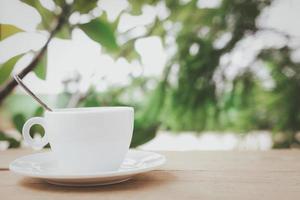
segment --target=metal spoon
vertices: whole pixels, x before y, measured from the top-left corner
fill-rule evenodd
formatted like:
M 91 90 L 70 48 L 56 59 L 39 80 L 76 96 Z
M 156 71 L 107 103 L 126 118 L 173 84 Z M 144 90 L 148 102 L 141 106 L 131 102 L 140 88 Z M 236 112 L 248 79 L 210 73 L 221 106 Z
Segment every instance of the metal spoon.
M 25 85 L 18 75 L 14 74 L 16 75 L 13 75 L 14 78 L 19 85 L 32 97 L 44 108 L 49 111 L 54 111 L 48 106 L 39 98 Z

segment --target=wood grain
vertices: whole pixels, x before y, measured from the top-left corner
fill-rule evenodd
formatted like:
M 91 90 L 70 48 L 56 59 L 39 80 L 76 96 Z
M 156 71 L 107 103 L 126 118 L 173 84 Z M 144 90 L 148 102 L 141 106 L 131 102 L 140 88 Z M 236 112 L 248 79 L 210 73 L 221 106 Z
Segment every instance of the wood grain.
M 49 199 L 95 199 L 99 200 L 104 199 L 147 199 L 161 199 L 165 200 L 194 199 L 265 199 L 299 199 L 300 195 L 300 151 L 294 150 L 255 152 L 257 151 L 207 152 L 161 152 L 167 156 L 168 162 L 161 169 L 137 176 L 131 181 L 120 184 L 109 186 L 83 188 L 54 186 L 35 179 L 24 178 L 14 174 L 5 169 L 9 162 L 19 156 L 30 153 L 29 151 L 17 150 L 13 151 L 0 152 L 0 163 L 3 170 L 0 171 L 0 199 L 20 199 L 25 200 L 42 199 L 46 200 Z

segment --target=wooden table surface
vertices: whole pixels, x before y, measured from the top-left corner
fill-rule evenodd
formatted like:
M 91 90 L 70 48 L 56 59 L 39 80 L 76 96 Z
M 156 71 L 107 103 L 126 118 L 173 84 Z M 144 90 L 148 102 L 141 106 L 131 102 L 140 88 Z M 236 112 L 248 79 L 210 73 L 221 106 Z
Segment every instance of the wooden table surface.
M 148 173 L 139 175 L 130 181 L 115 185 L 83 188 L 56 186 L 45 183 L 41 180 L 26 178 L 16 175 L 8 170 L 9 163 L 20 156 L 32 153 L 32 150 L 10 150 L 0 152 L 0 200 L 7 200 L 11 199 L 32 200 L 36 199 L 43 200 L 57 200 L 64 199 L 68 200 L 85 199 L 91 200 L 95 199 L 99 200 L 103 199 L 107 200 L 122 199 L 120 200 L 133 199 L 145 200 L 149 199 L 160 200 L 172 200 L 195 199 L 199 200 L 214 199 L 228 199 L 232 200 L 237 199 L 265 199 L 282 199 L 286 200 L 295 199 L 300 199 L 300 150 L 255 151 L 213 151 L 167 152 L 160 152 L 167 157 L 167 163 L 159 169 Z

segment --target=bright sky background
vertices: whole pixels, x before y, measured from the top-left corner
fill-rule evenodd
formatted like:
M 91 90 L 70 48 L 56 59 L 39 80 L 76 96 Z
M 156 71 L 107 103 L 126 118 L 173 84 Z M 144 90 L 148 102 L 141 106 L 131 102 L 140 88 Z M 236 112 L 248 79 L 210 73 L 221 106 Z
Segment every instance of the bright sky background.
M 137 60 L 130 63 L 122 58 L 115 61 L 108 55 L 102 53 L 101 46 L 97 43 L 90 40 L 81 30 L 74 30 L 72 34 L 72 40 L 55 39 L 50 43 L 48 53 L 48 70 L 46 82 L 39 79 L 31 72 L 25 79 L 26 83 L 36 92 L 41 93 L 57 93 L 62 91 L 62 86 L 61 81 L 65 78 L 72 75 L 77 71 L 81 74 L 82 78 L 80 88 L 83 92 L 88 88 L 90 84 L 95 84 L 98 90 L 105 90 L 108 85 L 127 85 L 130 81 L 129 74 L 136 76 L 159 76 L 162 72 L 168 56 L 168 52 L 163 46 L 161 40 L 157 37 L 150 37 L 138 40 L 136 43 L 135 48 L 141 56 L 141 63 Z M 4 62 L 16 54 L 30 50 L 38 50 L 44 43 L 47 37 L 44 33 L 38 32 L 34 29 L 41 20 L 39 15 L 33 8 L 16 0 L 0 0 L 0 23 L 14 24 L 27 32 L 16 34 L 0 43 L 0 63 Z M 300 0 L 278 0 L 271 9 L 267 9 L 263 14 L 258 22 L 261 26 L 275 28 L 281 31 L 287 32 L 293 35 L 300 36 L 300 27 L 297 23 L 298 18 L 299 20 Z M 269 34 L 263 34 L 252 38 L 248 38 L 239 45 L 236 52 L 231 55 L 226 55 L 220 60 L 225 66 L 229 61 L 233 67 L 227 72 L 229 77 L 237 73 L 239 69 L 247 65 L 256 50 L 267 43 L 267 45 L 279 45 L 283 44 L 282 38 Z M 138 26 L 131 34 L 136 35 L 140 34 L 145 30 L 143 26 L 152 22 L 156 15 L 162 19 L 168 16 L 168 11 L 162 2 L 156 7 L 144 6 L 142 16 L 132 16 L 128 14 L 123 14 L 118 27 L 118 32 L 123 32 L 133 27 Z M 114 20 L 122 10 L 130 6 L 126 0 L 102 0 L 99 5 L 101 9 L 107 12 L 110 20 Z M 13 72 L 18 71 L 28 64 L 32 58 L 32 55 L 25 55 L 17 64 Z M 199 0 L 198 7 L 213 7 L 219 5 L 219 0 Z M 51 3 L 46 0 L 41 1 L 51 9 Z M 220 44 L 215 45 L 222 45 L 222 40 L 226 40 L 227 35 L 220 39 Z M 197 47 L 193 46 L 190 51 L 198 51 Z M 300 52 L 295 52 L 296 57 L 300 57 Z M 72 20 L 78 20 L 75 15 Z M 240 47 L 244 51 L 238 51 Z M 261 71 L 263 77 L 265 72 Z M 186 0 L 181 1 L 185 4 Z M 118 39 L 122 42 L 122 38 Z M 105 76 L 105 80 L 101 79 Z

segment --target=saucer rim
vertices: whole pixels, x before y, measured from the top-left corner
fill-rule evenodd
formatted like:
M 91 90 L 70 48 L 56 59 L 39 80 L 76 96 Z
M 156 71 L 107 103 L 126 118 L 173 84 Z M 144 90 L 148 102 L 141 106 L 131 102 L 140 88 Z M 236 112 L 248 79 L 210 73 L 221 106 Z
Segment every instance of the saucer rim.
M 75 172 L 71 174 L 47 174 L 39 172 L 31 172 L 24 170 L 18 170 L 19 168 L 14 166 L 16 162 L 17 162 L 27 157 L 31 157 L 40 154 L 48 154 L 52 153 L 50 151 L 30 154 L 28 155 L 22 156 L 18 158 L 11 162 L 9 166 L 9 170 L 15 173 L 23 176 L 35 178 L 50 179 L 73 179 L 94 178 L 105 178 L 114 177 L 131 176 L 151 171 L 163 165 L 166 161 L 166 157 L 163 155 L 155 152 L 139 150 L 130 149 L 128 152 L 149 153 L 154 154 L 160 157 L 159 160 L 156 161 L 149 166 L 143 166 L 130 169 L 129 169 L 125 171 L 117 171 L 117 170 L 101 172 L 89 173 L 75 173 Z

